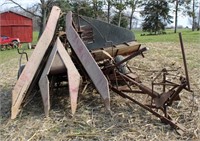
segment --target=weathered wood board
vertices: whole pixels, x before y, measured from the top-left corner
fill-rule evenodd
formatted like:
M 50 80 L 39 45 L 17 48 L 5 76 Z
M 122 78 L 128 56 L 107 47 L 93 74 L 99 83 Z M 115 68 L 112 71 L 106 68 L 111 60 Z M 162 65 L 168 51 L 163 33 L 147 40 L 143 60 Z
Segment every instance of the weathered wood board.
M 66 51 L 59 38 L 57 38 L 56 42 L 50 55 L 46 64 L 45 68 L 39 81 L 39 85 L 42 96 L 44 107 L 45 115 L 47 116 L 49 115 L 50 105 L 49 83 L 48 77 L 47 77 L 50 72 L 55 73 L 63 73 L 63 71 L 67 73 L 68 79 L 69 89 L 71 105 L 72 114 L 74 114 L 76 110 L 77 106 L 77 101 L 79 89 L 79 86 L 81 81 L 81 77 L 75 66 L 72 61 L 69 55 Z
M 106 78 L 101 70 L 94 59 L 89 51 L 77 33 L 72 25 L 72 12 L 68 12 L 68 13 L 66 17 L 66 30 L 67 38 L 74 51 L 78 57 L 84 68 L 94 84 L 96 88 L 102 97 L 104 101 L 105 105 L 108 110 L 110 110 L 110 94 L 109 89 L 108 82 Z
M 51 11 L 49 18 L 44 31 L 37 44 L 35 49 L 26 65 L 15 86 L 12 92 L 12 102 L 11 115 L 11 119 L 17 118 L 16 117 L 18 113 L 19 113 L 21 104 L 31 83 L 40 64 L 44 56 L 47 49 L 48 49 L 49 45 L 51 42 L 56 28 L 57 22 L 59 18 L 61 10 L 58 7 L 54 6 Z
M 91 53 L 96 61 L 100 61 L 105 59 L 109 59 L 109 57 L 102 52 L 105 51 L 111 55 L 113 57 L 115 57 L 117 55 L 129 55 L 134 52 L 139 50 L 139 49 L 141 45 L 141 44 L 138 43 L 134 41 L 130 42 L 129 42 L 125 44 L 120 44 L 113 47 L 102 48 L 104 49 L 100 50 L 102 49 L 94 50 L 92 50 Z

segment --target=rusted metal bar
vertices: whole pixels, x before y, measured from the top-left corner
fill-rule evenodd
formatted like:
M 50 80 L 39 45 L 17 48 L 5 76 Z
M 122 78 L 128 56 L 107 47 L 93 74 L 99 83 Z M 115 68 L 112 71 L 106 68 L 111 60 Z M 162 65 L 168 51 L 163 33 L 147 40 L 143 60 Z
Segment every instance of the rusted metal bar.
M 126 62 L 131 59 L 137 56 L 138 55 L 139 55 L 143 52 L 147 50 L 147 48 L 145 47 L 141 49 L 135 52 L 134 52 L 123 60 L 116 64 L 115 67 L 117 67 L 125 62 Z
M 183 131 L 187 130 L 182 126 L 181 126 L 175 122 L 170 118 L 170 119 L 161 115 L 157 112 L 147 106 L 144 105 L 131 97 L 120 91 L 111 85 L 110 84 L 110 88 L 113 89 L 111 90 L 118 94 L 124 98 L 126 98 L 130 100 L 143 108 L 147 110 L 157 117 L 161 119 L 160 120 L 168 124 L 174 128 L 177 129 L 177 128 L 182 130 Z
M 190 86 L 189 78 L 187 66 L 185 54 L 183 42 L 182 38 L 182 34 L 180 33 L 179 32 L 179 36 L 181 48 L 183 60 L 185 72 L 187 82 L 188 90 L 191 91 Z
M 180 85 L 172 83 L 168 83 L 164 82 L 166 83 L 161 82 L 159 83 L 153 83 L 153 85 L 157 85 L 170 86 L 178 86 Z
M 177 89 L 175 92 L 174 90 L 174 92 L 170 97 L 167 103 L 169 104 L 167 105 L 171 105 L 174 100 L 179 99 L 181 99 L 179 97 L 179 93 L 184 89 L 187 84 L 186 80 L 185 82 L 182 81 L 180 85 Z
M 22 56 L 24 53 L 26 57 L 26 59 L 28 62 L 28 55 L 24 50 L 21 52 L 20 53 L 19 48 L 17 48 L 18 54 L 20 54 Z M 21 63 L 21 58 L 20 60 L 20 65 Z
M 138 49 L 138 51 L 134 51 L 133 53 L 121 61 L 115 64 L 109 65 L 104 67 L 107 69 L 106 72 L 107 73 L 111 70 L 115 68 L 116 67 L 117 67 L 131 59 L 137 56 L 138 55 L 139 55 L 143 52 L 147 50 L 147 48 L 145 47 L 141 49 L 140 50 L 138 46 L 139 51 Z
M 149 94 L 152 98 L 159 97 L 159 93 L 154 91 L 152 92 L 153 91 L 149 88 L 145 86 L 141 83 L 139 83 L 126 75 L 119 72 L 116 72 L 121 74 L 119 75 L 121 75 L 126 79 L 133 83 L 134 84 L 139 87 L 139 89 L 143 91 L 144 93 Z
M 166 84 L 165 86 L 166 82 L 166 73 L 164 71 L 163 75 L 163 79 L 162 83 L 164 83 L 163 88 L 163 94 L 166 90 Z M 154 82 L 154 84 L 155 84 L 155 83 Z

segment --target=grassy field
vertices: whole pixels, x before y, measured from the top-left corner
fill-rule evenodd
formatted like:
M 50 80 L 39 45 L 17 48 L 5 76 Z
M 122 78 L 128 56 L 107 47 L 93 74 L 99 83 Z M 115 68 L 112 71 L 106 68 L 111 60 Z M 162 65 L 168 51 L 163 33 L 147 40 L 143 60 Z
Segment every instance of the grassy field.
M 194 92 L 194 96 L 190 93 L 185 91 L 181 92 L 181 100 L 182 101 L 168 109 L 173 118 L 180 123 L 186 128 L 186 132 L 181 136 L 176 133 L 171 127 L 160 122 L 156 117 L 135 104 L 116 95 L 115 93 L 111 92 L 111 110 L 114 112 L 112 116 L 106 114 L 104 106 L 99 94 L 92 88 L 88 88 L 83 95 L 79 95 L 78 108 L 75 116 L 72 116 L 70 112 L 70 105 L 69 96 L 63 95 L 58 95 L 54 96 L 51 105 L 50 117 L 46 118 L 44 116 L 43 106 L 40 94 L 38 91 L 38 96 L 33 98 L 20 113 L 16 119 L 12 120 L 10 119 L 11 105 L 11 96 L 12 90 L 17 80 L 17 76 L 19 57 L 16 49 L 3 51 L 0 52 L 0 136 L 0 140 L 5 141 L 14 141 L 18 140 L 23 141 L 44 141 L 61 141 L 88 140 L 92 141 L 96 140 L 103 141 L 115 141 L 150 140 L 155 141 L 174 140 L 200 140 L 200 83 L 200 57 L 200 32 L 191 32 L 189 29 L 177 30 L 182 33 L 188 65 L 191 87 Z M 137 69 L 133 70 L 139 74 L 143 83 L 148 85 L 155 76 L 157 74 L 150 70 L 160 70 L 163 68 L 167 68 L 178 69 L 177 76 L 184 75 L 182 59 L 178 34 L 174 34 L 172 30 L 167 30 L 167 34 L 163 35 L 149 36 L 140 36 L 143 32 L 138 30 L 134 30 L 137 41 L 150 49 L 144 53 L 145 58 L 138 56 L 128 63 L 135 68 L 140 68 L 141 70 Z M 34 37 L 33 44 L 36 44 L 38 32 L 33 32 Z M 137 95 L 133 95 L 134 98 L 143 101 L 143 97 L 137 97 Z M 30 56 L 33 50 L 26 50 Z M 27 48 L 25 44 L 23 48 Z
M 35 45 L 36 45 L 38 38 L 39 31 L 38 33 L 38 31 L 34 31 L 33 34 L 33 40 L 32 44 Z
M 167 29 L 166 32 L 168 34 L 158 35 L 151 35 L 151 36 L 146 33 L 136 29 L 137 30 L 133 30 L 134 33 L 136 37 L 136 40 L 139 42 L 144 43 L 153 42 L 151 43 L 158 42 L 175 42 L 175 43 L 179 42 L 179 32 L 182 33 L 183 41 L 186 43 L 200 43 L 200 32 L 198 31 L 191 31 L 191 29 L 178 29 L 176 34 L 175 32 L 174 34 L 174 30 L 172 29 Z M 141 34 L 145 34 L 145 36 L 141 36 Z

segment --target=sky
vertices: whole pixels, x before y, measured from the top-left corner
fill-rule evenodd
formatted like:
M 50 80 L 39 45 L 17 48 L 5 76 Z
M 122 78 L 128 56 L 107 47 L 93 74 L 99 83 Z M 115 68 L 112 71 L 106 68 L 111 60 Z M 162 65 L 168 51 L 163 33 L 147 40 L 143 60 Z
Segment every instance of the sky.
M 15 5 L 10 2 L 8 1 L 10 0 L 0 0 L 0 12 L 4 10 L 5 9 L 12 8 L 10 7 L 14 7 L 17 5 Z M 30 6 L 35 3 L 40 2 L 40 0 L 16 0 L 14 1 L 18 3 L 22 6 L 25 7 L 25 8 Z M 181 15 L 179 15 L 178 18 L 178 25 L 182 25 L 183 27 L 187 27 L 185 26 L 191 27 L 191 25 L 188 19 L 188 17 L 185 17 Z M 137 13 L 134 15 L 138 18 L 140 18 L 139 12 L 137 15 Z M 174 24 L 175 23 L 170 24 L 173 26 Z M 173 14 L 172 16 L 174 16 Z
M 14 1 L 20 4 L 25 7 L 26 7 L 40 1 L 41 0 L 16 0 Z M 0 9 L 3 9 L 7 7 L 11 7 L 16 6 L 10 2 L 8 1 L 10 0 L 0 0 Z

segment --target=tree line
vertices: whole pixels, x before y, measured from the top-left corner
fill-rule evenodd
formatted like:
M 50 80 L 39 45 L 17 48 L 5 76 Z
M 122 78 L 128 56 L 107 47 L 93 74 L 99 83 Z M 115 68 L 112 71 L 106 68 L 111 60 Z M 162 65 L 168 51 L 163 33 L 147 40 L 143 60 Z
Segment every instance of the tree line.
M 136 21 L 138 20 L 134 15 L 136 12 L 140 14 L 143 20 L 141 25 L 143 30 L 148 32 L 152 34 L 158 34 L 162 33 L 165 29 L 167 25 L 172 23 L 173 16 L 170 14 L 174 14 L 175 19 L 174 24 L 174 33 L 178 32 L 177 31 L 178 19 L 178 15 L 183 15 L 191 17 L 192 21 L 192 32 L 196 29 L 199 30 L 200 14 L 200 0 L 140 0 L 82 0 L 40 0 L 40 2 L 33 5 L 27 8 L 23 7 L 18 3 L 14 0 L 7 0 L 15 4 L 29 15 L 37 19 L 39 26 L 39 30 L 41 34 L 44 29 L 46 22 L 52 6 L 56 5 L 61 8 L 62 12 L 67 13 L 67 11 L 72 11 L 77 14 L 94 18 L 103 20 L 115 25 L 127 28 L 132 29 L 133 24 L 133 20 Z

